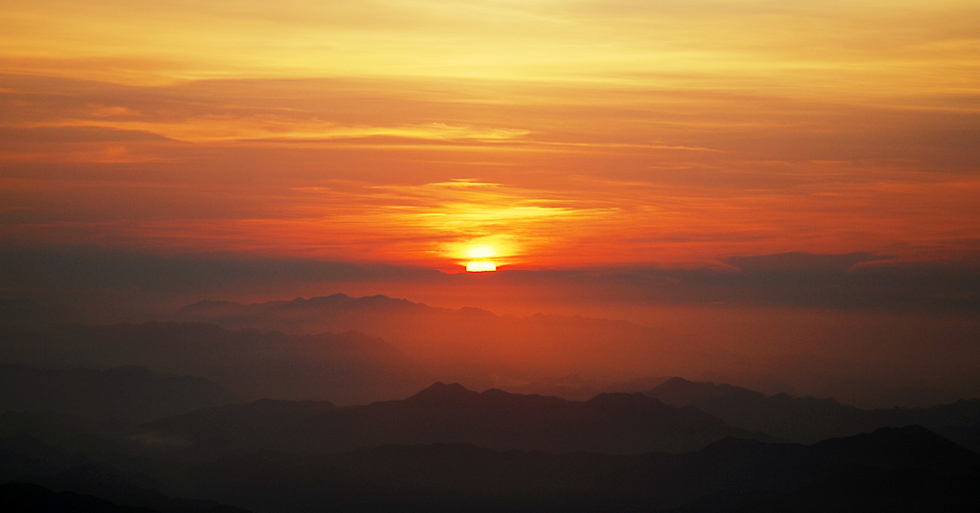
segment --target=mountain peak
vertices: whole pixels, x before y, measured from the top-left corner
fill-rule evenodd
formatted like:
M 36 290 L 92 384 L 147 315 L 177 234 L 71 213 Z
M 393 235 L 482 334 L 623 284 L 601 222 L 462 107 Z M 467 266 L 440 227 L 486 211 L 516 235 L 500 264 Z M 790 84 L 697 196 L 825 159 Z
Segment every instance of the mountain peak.
M 680 377 L 673 377 L 656 387 L 658 389 L 681 388 L 714 388 L 719 386 L 714 383 L 708 382 L 701 382 L 693 381 Z
M 812 446 L 847 459 L 850 464 L 866 465 L 870 462 L 889 468 L 930 468 L 936 470 L 955 468 L 962 469 L 976 469 L 980 463 L 980 456 L 920 425 L 909 425 L 901 427 L 886 427 L 880 428 L 871 433 L 863 433 L 852 437 L 827 439 Z
M 466 388 L 458 383 L 452 383 L 448 384 L 441 382 L 436 382 L 428 387 L 409 398 L 409 400 L 419 400 L 445 402 L 446 401 L 457 401 L 463 399 L 480 396 L 479 394 Z

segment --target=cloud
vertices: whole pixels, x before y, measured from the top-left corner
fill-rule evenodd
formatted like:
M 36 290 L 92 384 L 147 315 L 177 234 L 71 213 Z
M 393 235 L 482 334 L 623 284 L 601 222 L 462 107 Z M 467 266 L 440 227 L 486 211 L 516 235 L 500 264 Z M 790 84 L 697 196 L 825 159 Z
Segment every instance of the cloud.
M 42 304 L 95 313 L 90 315 L 117 319 L 178 306 L 204 299 L 242 298 L 247 301 L 316 296 L 339 292 L 355 295 L 388 294 L 417 300 L 427 297 L 451 298 L 450 306 L 521 304 L 535 304 L 558 309 L 571 305 L 591 305 L 596 316 L 610 308 L 664 306 L 719 307 L 761 307 L 839 311 L 967 314 L 980 308 L 980 265 L 905 264 L 886 261 L 882 255 L 860 254 L 838 255 L 789 254 L 735 258 L 728 260 L 733 267 L 648 268 L 624 267 L 554 270 L 503 270 L 474 282 L 473 276 L 400 266 L 301 259 L 242 258 L 231 254 L 197 255 L 168 255 L 76 247 L 37 249 L 6 249 L 0 252 L 0 297 L 31 299 Z
M 819 255 L 803 253 L 783 253 L 785 254 L 750 256 L 731 256 L 722 261 L 743 273 L 771 273 L 775 274 L 808 272 L 815 273 L 842 273 L 852 271 L 858 264 L 887 260 L 887 257 L 866 253 L 857 253 L 838 255 Z
M 130 142 L 137 141 L 161 141 L 167 139 L 151 132 L 135 130 L 124 130 L 91 126 L 70 127 L 66 126 L 50 126 L 48 127 L 28 127 L 22 128 L 0 127 L 0 140 L 12 143 L 35 142 L 42 141 L 55 144 L 66 143 Z

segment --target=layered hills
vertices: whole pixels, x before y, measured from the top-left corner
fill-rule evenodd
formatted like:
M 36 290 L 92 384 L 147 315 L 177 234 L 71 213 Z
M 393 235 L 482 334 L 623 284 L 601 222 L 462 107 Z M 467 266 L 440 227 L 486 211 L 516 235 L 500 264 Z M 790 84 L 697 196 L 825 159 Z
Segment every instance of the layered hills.
M 522 374 L 514 369 L 523 369 L 537 375 L 563 375 L 588 369 L 594 375 L 678 374 L 694 361 L 703 366 L 725 359 L 723 351 L 707 351 L 702 344 L 696 354 L 689 353 L 680 336 L 665 329 L 646 327 L 627 322 L 571 316 L 537 314 L 526 317 L 499 315 L 477 308 L 448 309 L 382 296 L 354 298 L 343 294 L 250 304 L 204 301 L 179 309 L 172 318 L 177 321 L 213 323 L 228 329 L 254 328 L 296 334 L 355 331 L 381 338 L 420 361 L 442 368 L 465 368 L 471 376 L 477 368 L 499 376 Z M 488 380 L 481 388 L 495 385 Z
M 141 426 L 135 436 L 142 439 L 180 441 L 192 452 L 212 451 L 242 453 L 269 450 L 292 452 L 337 452 L 392 444 L 409 445 L 441 443 L 468 444 L 499 450 L 529 450 L 561 453 L 579 451 L 613 454 L 638 454 L 646 452 L 682 452 L 695 450 L 725 437 L 774 440 L 770 437 L 731 427 L 714 417 L 691 407 L 675 408 L 641 394 L 610 393 L 598 395 L 588 401 L 571 401 L 554 397 L 513 394 L 494 389 L 478 393 L 456 384 L 438 383 L 404 400 L 378 402 L 368 405 L 336 408 L 327 403 L 275 403 L 261 401 L 247 405 L 232 405 L 159 420 Z
M 381 339 L 355 332 L 305 335 L 288 335 L 281 332 L 262 332 L 252 328 L 228 329 L 211 324 L 149 321 L 144 323 L 97 326 L 74 324 L 58 324 L 43 330 L 7 332 L 0 339 L 0 361 L 34 368 L 90 368 L 105 370 L 117 367 L 138 366 L 160 374 L 200 376 L 215 382 L 239 397 L 250 400 L 265 398 L 290 399 L 331 399 L 339 402 L 358 403 L 407 394 L 433 382 L 406 355 Z
M 980 400 L 962 400 L 955 403 L 927 408 L 897 408 L 866 410 L 843 404 L 829 398 L 795 397 L 786 394 L 768 395 L 737 386 L 691 381 L 675 377 L 644 393 L 674 407 L 693 406 L 722 420 L 728 424 L 753 432 L 765 433 L 774 437 L 801 443 L 814 443 L 827 438 L 848 436 L 888 426 L 893 427 L 917 424 L 925 426 L 973 450 L 980 452 Z
M 754 511 L 846 511 L 856 507 L 908 511 L 980 507 L 974 484 L 980 476 L 980 455 L 922 426 L 887 427 L 810 444 L 785 443 L 770 434 L 746 430 L 732 412 L 751 411 L 761 426 L 790 426 L 839 407 L 865 420 L 899 410 L 861 410 L 816 399 L 768 396 L 735 387 L 672 379 L 645 393 L 604 393 L 582 401 L 489 389 L 479 393 L 457 384 L 437 383 L 404 399 L 341 407 L 327 401 L 264 400 L 211 406 L 176 415 L 165 415 L 119 434 L 118 429 L 99 431 L 71 423 L 80 418 L 51 410 L 0 412 L 0 483 L 28 483 L 0 485 L 0 495 L 22 503 L 87 504 L 110 511 L 205 511 L 302 512 L 320 509 L 351 511 L 678 511 L 699 512 Z M 74 383 L 72 376 L 85 375 L 97 382 L 135 373 L 146 383 L 197 383 L 186 390 L 206 398 L 215 387 L 195 378 L 159 376 L 143 369 L 58 371 L 16 368 L 29 382 Z M 903 419 L 976 424 L 970 401 L 923 410 L 905 410 Z M 145 386 L 133 391 L 152 399 Z

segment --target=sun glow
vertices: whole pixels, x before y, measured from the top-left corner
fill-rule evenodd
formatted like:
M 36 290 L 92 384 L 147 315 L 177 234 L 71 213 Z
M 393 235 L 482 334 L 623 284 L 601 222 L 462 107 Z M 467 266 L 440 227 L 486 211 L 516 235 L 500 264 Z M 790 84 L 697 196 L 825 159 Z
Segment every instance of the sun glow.
M 491 272 L 496 271 L 496 267 L 494 263 L 490 261 L 472 261 L 467 264 L 466 269 L 467 272 Z
M 471 258 L 476 259 L 483 259 L 491 257 L 496 255 L 496 253 L 492 247 L 484 245 L 480 245 L 472 248 L 467 251 L 467 255 Z

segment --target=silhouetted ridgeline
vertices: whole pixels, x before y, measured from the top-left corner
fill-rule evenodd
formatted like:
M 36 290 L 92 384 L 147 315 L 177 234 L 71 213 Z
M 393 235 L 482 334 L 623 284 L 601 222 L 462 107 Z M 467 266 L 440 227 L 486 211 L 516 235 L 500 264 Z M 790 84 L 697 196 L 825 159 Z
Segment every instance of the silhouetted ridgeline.
M 681 378 L 673 378 L 645 393 L 675 407 L 692 406 L 717 417 L 730 425 L 800 443 L 813 443 L 827 438 L 849 436 L 887 426 L 923 425 L 975 451 L 980 452 L 980 400 L 962 401 L 951 404 L 917 409 L 899 408 L 867 410 L 841 404 L 831 399 L 799 398 L 783 394 L 768 396 L 745 388 L 722 384 L 692 382 Z
M 773 438 L 730 427 L 721 421 L 692 407 L 674 408 L 640 394 L 601 394 L 590 400 L 580 402 L 551 397 L 511 394 L 493 389 L 478 394 L 459 386 L 438 383 L 407 399 L 340 408 L 320 403 L 273 403 L 262 401 L 246 405 L 227 406 L 151 422 L 140 427 L 135 435 L 149 440 L 160 439 L 187 446 L 188 453 L 199 454 L 209 451 L 238 454 L 257 451 L 312 452 L 334 452 L 391 444 L 465 443 L 493 449 L 513 449 L 555 452 L 583 451 L 616 454 L 637 454 L 656 451 L 679 452 L 695 450 L 727 436 L 768 440 Z
M 828 439 L 812 445 L 775 443 L 771 437 L 735 427 L 690 405 L 677 408 L 641 394 L 601 394 L 584 402 L 490 390 L 480 393 L 440 382 L 406 399 L 339 408 L 326 401 L 262 401 L 211 407 L 151 421 L 119 437 L 116 431 L 97 432 L 73 423 L 77 417 L 51 412 L 0 412 L 0 482 L 30 482 L 44 489 L 13 485 L 0 491 L 25 504 L 90 504 L 92 508 L 142 508 L 160 512 L 232 511 L 225 504 L 260 513 L 323 511 L 466 511 L 488 512 L 669 511 L 673 512 L 878 510 L 917 511 L 980 507 L 975 485 L 980 476 L 980 456 L 922 427 L 885 428 L 851 437 Z M 691 402 L 713 389 L 767 403 L 743 389 L 670 380 L 658 392 Z M 965 402 L 928 410 L 903 410 L 911 416 L 977 424 Z M 31 379 L 61 384 L 65 378 L 59 372 L 16 369 Z M 143 378 L 166 383 L 168 378 L 150 375 Z
M 692 453 L 629 455 L 495 451 L 470 445 L 442 445 L 385 446 L 331 454 L 285 454 L 268 451 L 190 463 L 162 460 L 148 470 L 175 495 L 239 506 L 256 512 L 283 513 L 311 511 L 466 511 L 489 512 L 667 511 L 712 512 L 768 510 L 777 511 L 856 511 L 858 507 L 883 512 L 882 505 L 896 511 L 974 511 L 980 504 L 974 485 L 980 476 L 980 457 L 920 427 L 882 429 L 873 434 L 825 441 L 815 445 L 776 444 L 727 438 Z M 155 495 L 135 485 L 138 476 L 103 466 L 94 472 L 85 466 L 31 479 L 50 487 L 110 498 L 119 505 L 165 504 L 165 494 Z
M 330 296 L 250 304 L 204 301 L 183 308 L 175 313 L 174 320 L 214 323 L 230 329 L 250 327 L 296 334 L 356 331 L 382 338 L 404 352 L 432 365 L 479 365 L 496 369 L 521 368 L 534 375 L 563 375 L 586 368 L 596 375 L 660 374 L 676 375 L 684 372 L 687 366 L 713 367 L 715 363 L 725 361 L 725 352 L 702 344 L 694 350 L 676 334 L 664 329 L 646 327 L 622 321 L 542 314 L 523 317 L 496 314 L 477 308 L 448 309 L 382 296 L 354 298 L 339 293 Z

